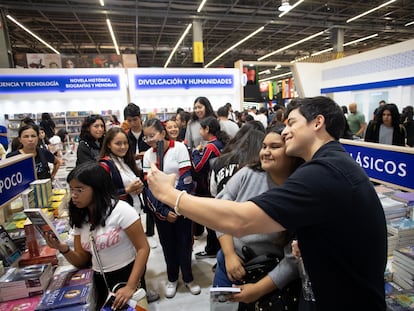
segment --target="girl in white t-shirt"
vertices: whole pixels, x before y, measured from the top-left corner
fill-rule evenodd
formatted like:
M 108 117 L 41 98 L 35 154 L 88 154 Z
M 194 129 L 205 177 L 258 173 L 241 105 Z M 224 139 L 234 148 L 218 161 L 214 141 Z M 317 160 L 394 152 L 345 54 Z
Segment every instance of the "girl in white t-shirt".
M 116 291 L 115 298 L 112 308 L 119 309 L 131 298 L 138 286 L 149 256 L 149 246 L 137 211 L 129 204 L 117 198 L 110 175 L 96 162 L 90 162 L 79 165 L 69 173 L 67 180 L 69 184 L 71 193 L 71 199 L 69 203 L 69 221 L 74 230 L 74 247 L 73 251 L 67 244 L 55 240 L 50 236 L 45 237 L 47 244 L 51 247 L 59 250 L 71 264 L 77 267 L 85 267 L 92 261 L 97 310 L 102 306 L 108 293 L 95 255 L 91 244 L 90 233 L 94 237 L 97 251 L 102 263 L 104 273 L 111 289 L 118 283 L 123 282 L 127 284 Z

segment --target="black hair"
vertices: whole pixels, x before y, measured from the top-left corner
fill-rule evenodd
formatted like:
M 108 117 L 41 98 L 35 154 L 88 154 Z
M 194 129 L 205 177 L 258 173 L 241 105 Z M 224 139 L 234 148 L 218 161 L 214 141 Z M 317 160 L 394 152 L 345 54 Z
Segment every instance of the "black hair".
M 113 200 L 118 200 L 111 177 L 99 163 L 94 161 L 88 161 L 77 166 L 67 175 L 67 182 L 70 183 L 73 179 L 92 188 L 93 192 L 93 200 L 94 204 L 92 213 L 90 213 L 88 208 L 77 208 L 71 199 L 69 202 L 69 220 L 70 226 L 80 228 L 88 221 L 95 226 L 101 225 L 100 226 L 104 227 L 107 218 L 114 208 Z
M 60 137 L 62 143 L 64 143 L 66 139 L 66 135 L 68 134 L 67 130 L 63 128 L 62 128 L 58 130 L 56 134 L 56 135 Z
M 83 140 L 87 142 L 94 142 L 95 140 L 90 133 L 89 128 L 90 126 L 98 120 L 102 120 L 104 128 L 104 134 L 106 131 L 105 121 L 104 118 L 100 115 L 96 114 L 92 114 L 92 115 L 86 117 L 83 122 L 81 126 L 81 131 L 79 137 Z M 103 142 L 104 136 L 99 139 L 100 144 L 101 143 Z
M 127 117 L 132 117 L 141 116 L 140 107 L 133 103 L 129 103 L 124 109 L 124 119 L 127 119 Z
M 190 113 L 186 111 L 182 111 L 179 113 L 181 121 L 182 122 L 184 121 L 188 123 L 191 118 L 191 113 Z
M 228 117 L 229 111 L 228 107 L 224 106 L 220 107 L 217 111 L 217 116 L 226 117 Z
M 405 106 L 407 107 L 403 108 L 400 118 L 400 122 L 403 123 L 404 123 L 408 122 L 413 121 L 414 110 L 413 106 Z
M 287 117 L 292 110 L 299 109 L 299 112 L 304 116 L 308 123 L 315 119 L 318 115 L 322 115 L 325 119 L 325 127 L 327 132 L 336 140 L 340 138 L 344 131 L 345 124 L 346 120 L 345 120 L 343 112 L 340 106 L 331 99 L 327 97 L 321 96 L 316 97 L 302 98 L 296 98 L 291 101 L 287 107 Z
M 32 123 L 34 124 L 31 124 L 30 123 L 20 127 L 18 131 L 18 137 L 20 138 L 23 131 L 30 129 L 36 130 L 34 131 L 38 134 L 36 135 L 39 136 L 39 128 L 36 124 Z
M 392 127 L 395 129 L 399 129 L 400 119 L 400 114 L 398 108 L 395 104 L 391 103 L 389 103 L 380 107 L 375 117 L 375 120 L 379 125 L 383 123 L 382 117 L 383 111 L 387 110 L 391 113 L 392 123 Z
M 230 138 L 228 134 L 225 132 L 221 130 L 219 121 L 214 117 L 212 115 L 201 120 L 200 123 L 201 128 L 205 129 L 208 127 L 209 129 L 209 133 L 217 137 L 218 141 L 219 140 L 225 145 L 229 142 Z
M 127 134 L 122 128 L 118 127 L 113 127 L 107 131 L 104 139 L 103 142 L 100 153 L 100 158 L 102 158 L 111 154 L 111 151 L 108 146 L 117 134 L 121 133 L 124 134 L 126 139 L 127 139 L 129 146 L 126 154 L 123 159 L 129 168 L 133 171 L 136 176 L 140 176 L 143 174 L 142 173 L 139 169 L 136 164 L 135 155 L 135 153 L 129 140 Z
M 51 117 L 49 113 L 45 112 L 41 114 L 41 119 L 42 121 L 46 121 L 51 120 Z
M 215 116 L 215 114 L 212 106 L 209 100 L 205 97 L 197 97 L 194 102 L 194 106 L 197 103 L 199 103 L 205 107 L 205 117 L 214 116 Z M 198 118 L 194 111 L 192 115 L 192 120 L 198 120 Z
M 31 118 L 27 116 L 20 121 L 22 125 L 23 123 L 27 125 L 30 124 L 36 124 L 34 120 Z

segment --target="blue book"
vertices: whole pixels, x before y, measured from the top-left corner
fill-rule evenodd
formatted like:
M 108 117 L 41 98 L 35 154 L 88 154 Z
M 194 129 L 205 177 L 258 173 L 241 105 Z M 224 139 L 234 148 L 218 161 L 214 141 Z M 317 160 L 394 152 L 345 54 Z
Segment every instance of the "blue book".
M 59 289 L 48 291 L 44 294 L 40 302 L 35 310 L 50 310 L 59 309 L 65 307 L 70 307 L 82 305 L 89 303 L 89 297 L 91 293 L 91 284 L 85 284 L 81 285 L 67 286 Z

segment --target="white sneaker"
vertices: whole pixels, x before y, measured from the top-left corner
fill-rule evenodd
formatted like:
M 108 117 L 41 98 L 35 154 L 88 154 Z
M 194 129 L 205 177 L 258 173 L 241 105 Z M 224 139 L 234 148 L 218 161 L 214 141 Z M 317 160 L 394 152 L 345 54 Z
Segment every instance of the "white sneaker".
M 151 249 L 157 248 L 158 244 L 154 237 L 152 236 L 148 237 L 147 238 L 150 248 L 153 248 Z
M 165 294 L 166 298 L 173 298 L 175 296 L 178 284 L 178 281 L 172 282 L 168 281 L 165 287 Z
M 194 283 L 195 282 L 188 282 L 190 283 L 185 283 L 185 285 L 193 295 L 197 295 L 201 293 L 201 289 L 199 285 Z

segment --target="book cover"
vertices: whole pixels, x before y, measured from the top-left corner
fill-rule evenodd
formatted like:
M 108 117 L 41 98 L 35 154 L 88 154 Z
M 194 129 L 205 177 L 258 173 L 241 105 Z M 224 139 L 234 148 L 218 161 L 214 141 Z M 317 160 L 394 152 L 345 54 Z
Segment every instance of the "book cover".
M 403 290 L 392 294 L 386 297 L 386 299 L 388 310 L 395 311 L 410 311 L 414 310 L 414 289 L 412 288 L 410 289 Z
M 210 311 L 236 311 L 238 308 L 238 302 L 232 302 L 227 299 L 227 295 L 231 294 L 238 293 L 240 292 L 240 288 L 232 287 L 211 287 L 210 290 Z
M 53 272 L 51 264 L 39 264 L 37 265 L 32 265 L 21 268 L 17 268 L 13 267 L 8 269 L 6 273 L 0 278 L 0 288 L 9 288 L 13 286 L 22 286 L 27 288 L 34 287 L 41 287 L 46 290 Z
M 92 282 L 93 275 L 93 271 L 89 267 L 84 269 L 77 269 L 74 271 L 65 271 L 58 274 L 53 275 L 52 279 L 49 285 L 48 290 L 54 290 L 68 286 L 81 285 L 88 284 Z
M 22 298 L 1 303 L 0 306 L 0 311 L 14 311 L 27 310 L 27 311 L 31 310 L 35 310 L 35 308 L 41 299 L 41 295 L 37 295 L 37 296 L 25 298 Z
M 25 234 L 26 238 L 26 246 L 30 256 L 38 256 L 40 255 L 35 226 L 31 223 L 30 219 L 26 219 L 26 221 L 24 227 Z
M 47 234 L 52 234 L 55 239 L 61 242 L 62 242 L 60 239 L 55 227 L 52 222 L 48 217 L 41 209 L 35 208 L 34 209 L 30 209 L 24 210 L 24 212 L 31 221 L 32 223 L 41 234 L 43 237 Z
M 91 284 L 87 284 L 83 285 L 79 285 L 69 286 L 54 290 L 48 291 L 44 294 L 40 302 L 36 308 L 36 310 L 51 310 L 66 307 L 85 304 L 89 302 L 89 298 L 91 291 Z
M 101 311 L 113 311 L 112 306 L 114 302 L 115 298 L 114 294 L 109 294 L 102 308 L 101 307 Z M 121 308 L 120 308 L 116 310 L 123 311 L 135 311 L 137 310 L 133 307 L 127 304 L 126 304 Z
M 406 247 L 400 248 L 395 251 L 398 253 L 400 253 L 405 256 L 409 258 L 414 261 L 414 246 L 408 246 Z
M 8 233 L 2 225 L 0 225 L 0 260 L 2 260 L 5 266 L 9 266 L 15 262 L 21 255 L 21 253 L 11 238 Z
M 412 192 L 395 191 L 391 196 L 391 198 L 405 203 L 410 206 L 414 205 L 414 193 Z

